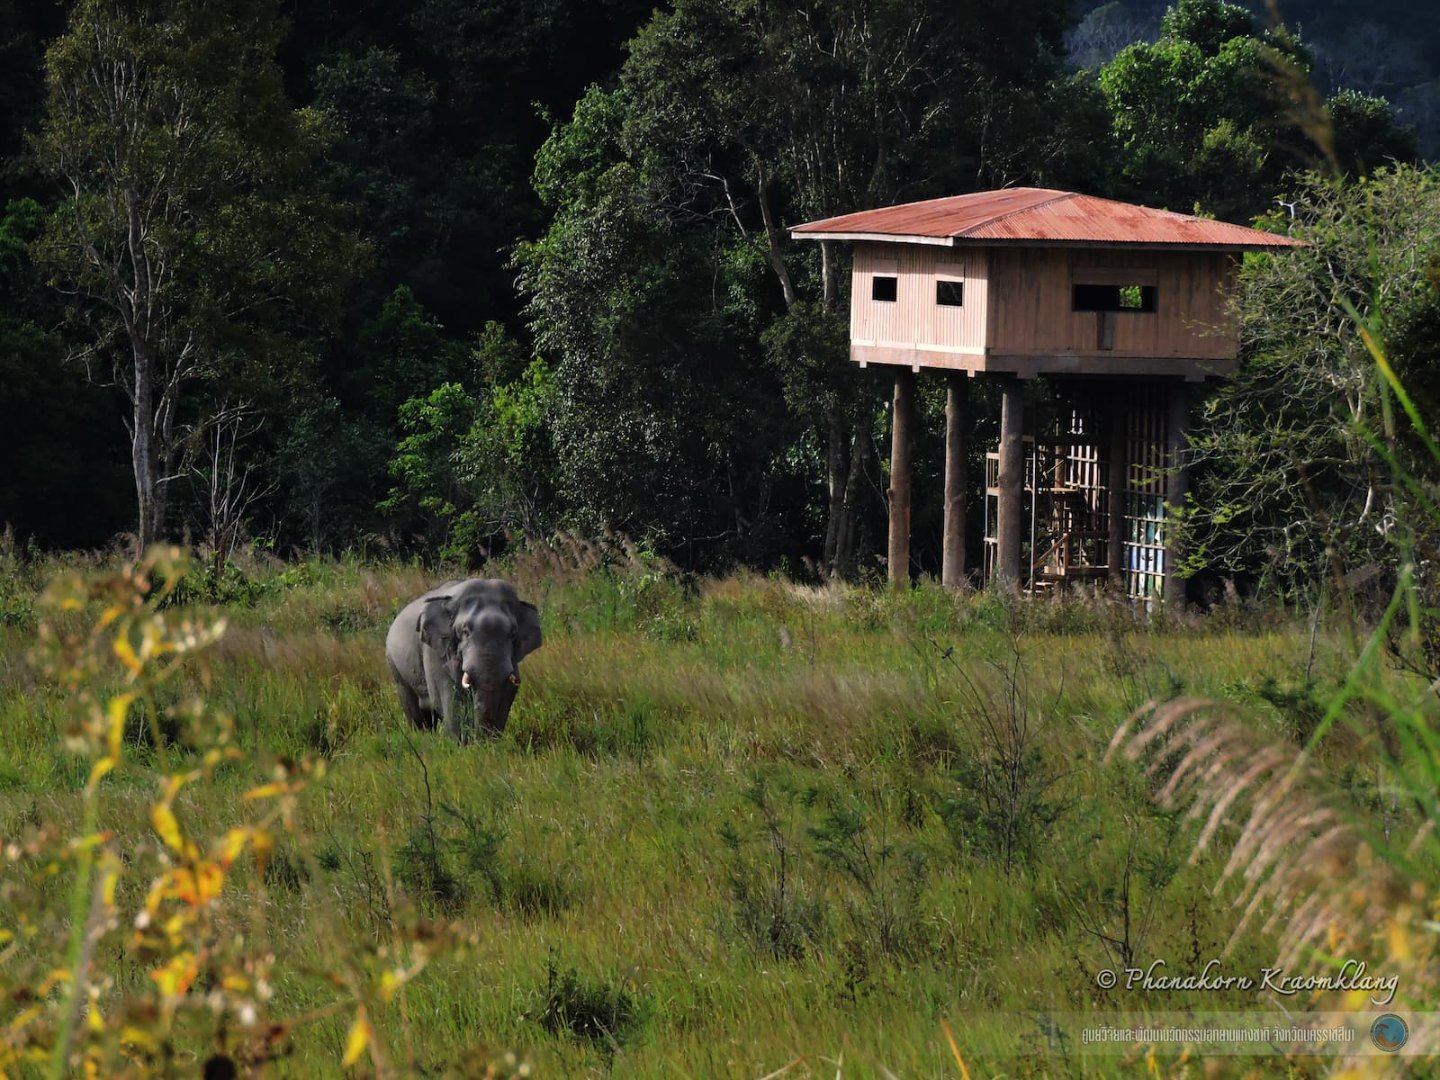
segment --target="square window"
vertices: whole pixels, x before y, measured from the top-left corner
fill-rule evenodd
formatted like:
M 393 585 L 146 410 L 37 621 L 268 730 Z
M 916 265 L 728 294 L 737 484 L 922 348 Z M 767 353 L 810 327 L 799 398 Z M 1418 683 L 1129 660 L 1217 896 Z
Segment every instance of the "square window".
M 963 306 L 964 281 L 937 280 L 936 285 L 936 304 L 940 306 L 957 307 Z
M 896 302 L 898 294 L 898 279 L 894 276 L 888 276 L 874 275 L 872 279 L 872 301 Z

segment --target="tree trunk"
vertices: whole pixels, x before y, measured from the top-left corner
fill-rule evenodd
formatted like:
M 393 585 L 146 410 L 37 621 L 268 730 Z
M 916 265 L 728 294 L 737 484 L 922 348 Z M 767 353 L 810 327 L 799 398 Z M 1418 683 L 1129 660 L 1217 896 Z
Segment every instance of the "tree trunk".
M 857 569 L 857 558 L 862 501 L 867 488 L 866 479 L 866 465 L 871 446 L 863 429 L 857 427 L 850 432 L 850 465 L 845 485 L 844 498 L 838 521 L 835 563 L 835 574 L 844 579 L 853 579 Z
M 911 493 L 911 430 L 915 376 L 909 368 L 898 368 L 895 373 L 892 416 L 891 451 L 891 468 L 889 497 L 888 577 L 893 588 L 908 589 L 910 585 Z
M 829 415 L 826 460 L 828 495 L 827 525 L 823 557 L 826 568 L 832 574 L 840 573 L 837 562 L 850 468 L 850 433 L 846 427 L 844 415 L 837 408 Z
M 1022 520 L 1025 474 L 1023 434 L 1024 418 L 1024 398 L 1022 384 L 1012 377 L 1001 381 L 1002 395 L 1002 409 L 998 475 L 996 576 L 1002 586 L 1015 592 L 1021 584 L 1021 555 L 1023 528 Z
M 832 242 L 823 239 L 820 243 L 822 266 L 822 300 L 823 308 L 828 314 L 836 311 L 838 304 L 838 287 L 837 268 L 831 246 Z
M 757 198 L 767 239 L 767 259 L 781 286 L 786 308 L 793 308 L 798 301 L 798 295 L 783 255 L 783 247 L 784 233 L 775 222 L 768 198 L 768 182 L 763 179 L 757 184 Z
M 160 539 L 164 526 L 164 487 L 159 483 L 157 450 L 154 437 L 154 391 L 150 356 L 146 344 L 138 339 L 132 339 L 133 372 L 132 417 L 132 462 L 137 498 L 137 556 Z
M 946 424 L 942 566 L 942 583 L 946 588 L 959 589 L 965 584 L 965 548 L 966 498 L 968 482 L 966 441 L 969 430 L 969 376 L 964 371 L 946 371 Z

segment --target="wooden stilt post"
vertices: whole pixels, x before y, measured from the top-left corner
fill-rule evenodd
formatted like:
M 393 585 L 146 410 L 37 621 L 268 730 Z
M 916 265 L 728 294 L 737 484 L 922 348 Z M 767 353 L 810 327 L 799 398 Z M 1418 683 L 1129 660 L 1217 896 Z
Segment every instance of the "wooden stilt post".
M 1190 421 L 1190 386 L 1183 382 L 1176 382 L 1171 386 L 1168 398 L 1165 500 L 1170 506 L 1183 507 L 1188 490 L 1189 478 L 1184 458 Z M 1165 569 L 1163 595 L 1166 608 L 1177 609 L 1183 605 L 1185 594 L 1185 580 L 1179 577 L 1176 572 L 1182 555 L 1181 546 L 1173 529 L 1167 521 L 1165 532 Z
M 1129 419 L 1126 397 L 1116 385 L 1109 412 L 1109 467 L 1108 568 L 1108 581 L 1113 588 L 1123 591 L 1126 587 L 1125 560 L 1125 540 L 1126 536 L 1125 505 L 1129 474 L 1127 426 Z
M 1024 525 L 1022 518 L 1024 477 L 1024 454 L 1023 439 L 1024 405 L 1022 383 L 1015 378 L 1002 380 L 1002 407 L 998 470 L 997 533 L 997 578 L 1006 588 L 1017 589 L 1020 583 L 1021 547 Z
M 904 589 L 910 586 L 911 464 L 911 429 L 913 406 L 914 374 L 908 367 L 896 370 L 892 417 L 891 466 L 889 497 L 889 521 L 888 570 L 890 583 L 897 589 Z
M 965 535 L 967 478 L 966 437 L 969 427 L 969 376 L 964 371 L 946 371 L 946 420 L 942 575 L 942 586 L 953 589 L 962 587 L 965 582 Z

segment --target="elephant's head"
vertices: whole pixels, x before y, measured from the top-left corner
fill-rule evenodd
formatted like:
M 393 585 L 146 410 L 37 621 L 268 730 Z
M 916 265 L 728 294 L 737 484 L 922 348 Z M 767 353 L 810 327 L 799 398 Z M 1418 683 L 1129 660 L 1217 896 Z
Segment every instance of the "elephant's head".
M 503 731 L 520 682 L 519 662 L 543 643 L 537 608 L 519 599 L 512 586 L 496 579 L 474 579 L 456 584 L 443 595 L 432 598 L 425 603 L 417 627 L 423 641 L 443 656 L 452 677 L 469 697 L 469 707 L 457 722 L 457 734 L 466 739 L 476 731 L 496 735 Z M 466 723 L 466 713 L 473 717 L 473 724 Z

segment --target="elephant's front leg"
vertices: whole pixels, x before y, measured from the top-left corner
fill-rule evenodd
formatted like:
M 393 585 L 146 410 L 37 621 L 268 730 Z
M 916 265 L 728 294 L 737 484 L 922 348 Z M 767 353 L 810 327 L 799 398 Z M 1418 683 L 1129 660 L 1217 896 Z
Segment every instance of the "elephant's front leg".
M 451 737 L 458 739 L 462 728 L 462 713 L 468 693 L 461 688 L 457 680 L 453 678 L 444 659 L 427 649 L 425 660 L 425 675 L 431 706 L 444 732 Z
M 470 695 L 457 684 L 451 683 L 445 689 L 442 712 L 444 729 L 447 735 L 458 742 L 463 740 L 466 727 L 462 721 L 463 711 L 467 706 Z

